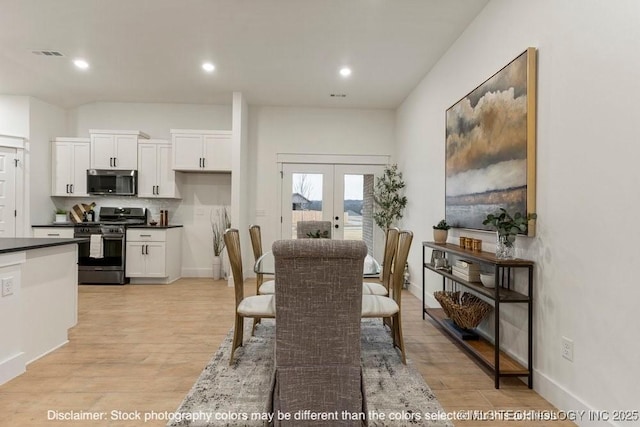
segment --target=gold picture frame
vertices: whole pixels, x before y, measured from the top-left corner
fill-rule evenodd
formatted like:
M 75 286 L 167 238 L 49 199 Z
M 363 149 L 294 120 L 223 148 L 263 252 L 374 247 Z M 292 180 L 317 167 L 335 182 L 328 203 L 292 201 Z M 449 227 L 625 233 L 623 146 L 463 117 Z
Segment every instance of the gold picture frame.
M 481 223 L 489 213 L 495 213 L 502 207 L 512 214 L 519 212 L 525 215 L 536 211 L 536 114 L 537 48 L 530 47 L 489 78 L 446 110 L 445 207 L 446 221 L 454 227 L 484 230 L 494 229 Z M 535 236 L 535 222 L 529 221 L 528 236 Z

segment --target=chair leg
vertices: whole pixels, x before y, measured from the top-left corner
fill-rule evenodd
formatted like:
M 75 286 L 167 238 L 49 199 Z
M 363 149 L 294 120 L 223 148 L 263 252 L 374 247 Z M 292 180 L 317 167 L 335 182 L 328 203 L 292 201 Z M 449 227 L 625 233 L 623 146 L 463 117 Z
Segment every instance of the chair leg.
M 402 363 L 406 365 L 406 358 L 402 330 L 400 312 L 393 316 L 393 329 L 394 345 L 400 349 L 401 355 Z
M 236 313 L 234 328 L 234 333 L 231 352 L 229 363 L 229 365 L 233 365 L 233 359 L 236 348 L 242 346 L 243 342 L 243 327 L 244 329 L 243 322 L 244 318 Z
M 254 336 L 255 329 L 257 325 L 261 323 L 261 318 L 253 318 L 252 330 L 251 331 L 251 336 Z

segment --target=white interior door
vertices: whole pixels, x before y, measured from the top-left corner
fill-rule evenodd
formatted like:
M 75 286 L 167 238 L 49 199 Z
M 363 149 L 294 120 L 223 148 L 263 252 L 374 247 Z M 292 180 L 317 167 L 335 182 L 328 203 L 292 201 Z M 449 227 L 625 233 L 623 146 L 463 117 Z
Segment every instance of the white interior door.
M 7 238 L 16 237 L 16 218 L 15 214 L 16 206 L 16 195 L 15 191 L 16 183 L 16 169 L 15 165 L 16 153 L 16 148 L 0 147 L 0 237 Z
M 375 249 L 378 245 L 380 232 L 373 220 L 373 190 L 375 177 L 382 175 L 384 165 L 305 164 L 282 163 L 282 199 L 281 206 L 282 218 L 281 239 L 296 238 L 296 222 L 306 220 L 323 220 L 332 222 L 332 239 L 365 240 L 371 253 L 376 253 Z

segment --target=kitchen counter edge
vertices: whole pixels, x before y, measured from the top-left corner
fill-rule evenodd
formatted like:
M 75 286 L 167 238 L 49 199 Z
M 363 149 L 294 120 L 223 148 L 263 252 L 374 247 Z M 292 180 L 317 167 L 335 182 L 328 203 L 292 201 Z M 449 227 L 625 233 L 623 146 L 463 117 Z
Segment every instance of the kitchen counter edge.
M 184 226 L 180 224 L 171 224 L 166 226 L 154 225 L 129 225 L 128 224 L 127 229 L 163 229 L 176 228 L 180 228 Z
M 0 254 L 23 251 L 42 248 L 87 242 L 89 242 L 89 238 L 9 238 L 0 238 Z

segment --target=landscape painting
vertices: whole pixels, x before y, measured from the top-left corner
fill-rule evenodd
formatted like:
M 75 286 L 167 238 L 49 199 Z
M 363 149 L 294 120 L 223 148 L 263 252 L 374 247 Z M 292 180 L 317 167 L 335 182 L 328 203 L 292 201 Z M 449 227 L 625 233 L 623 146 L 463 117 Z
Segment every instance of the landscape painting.
M 488 214 L 497 212 L 501 206 L 512 215 L 516 212 L 527 213 L 535 212 L 535 112 L 536 48 L 529 48 L 515 59 L 451 107 L 446 112 L 446 221 L 454 227 L 487 230 L 494 230 L 481 224 Z M 533 227 L 529 227 L 529 235 L 534 235 Z

